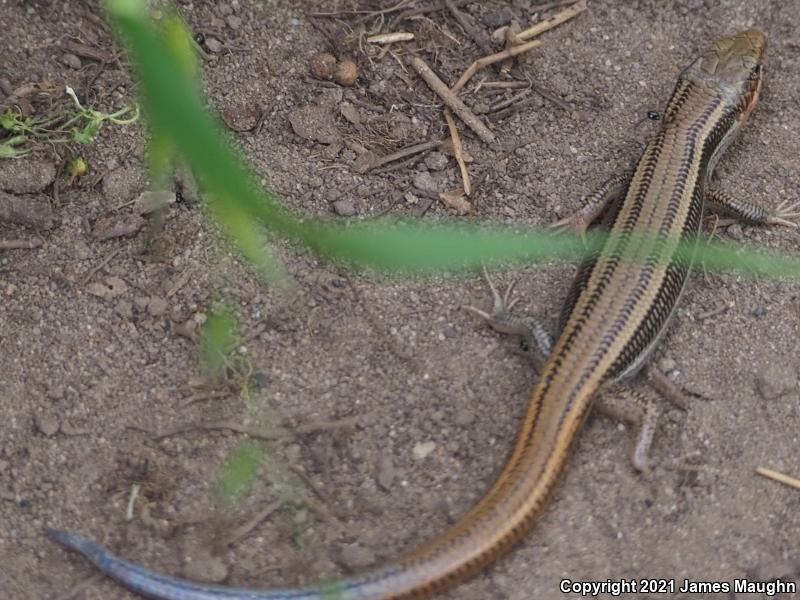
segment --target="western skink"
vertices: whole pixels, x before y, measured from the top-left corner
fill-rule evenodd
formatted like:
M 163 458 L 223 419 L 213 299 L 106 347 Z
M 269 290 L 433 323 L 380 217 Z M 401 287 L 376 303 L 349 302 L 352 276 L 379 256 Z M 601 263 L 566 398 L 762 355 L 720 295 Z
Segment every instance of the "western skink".
M 780 211 L 767 211 L 750 203 L 739 203 L 716 191 L 706 199 L 706 185 L 719 158 L 757 103 L 762 82 L 762 61 L 766 46 L 763 34 L 753 29 L 720 39 L 682 72 L 664 114 L 660 131 L 647 145 L 632 174 L 611 181 L 565 224 L 582 228 L 594 221 L 608 231 L 600 249 L 582 265 L 565 306 L 562 331 L 553 345 L 537 324 L 511 315 L 496 293 L 493 313 L 479 311 L 496 329 L 525 334 L 548 354 L 507 462 L 492 486 L 478 504 L 443 534 L 404 557 L 382 567 L 328 585 L 254 590 L 196 583 L 163 575 L 119 558 L 84 537 L 57 530 L 47 529 L 48 536 L 89 559 L 97 568 L 135 593 L 160 600 L 363 600 L 427 598 L 466 579 L 502 555 L 522 537 L 541 512 L 563 468 L 571 446 L 601 386 L 634 372 L 663 332 L 677 304 L 691 267 L 692 257 L 678 251 L 679 244 L 693 243 L 699 233 L 705 203 L 754 223 L 790 223 Z

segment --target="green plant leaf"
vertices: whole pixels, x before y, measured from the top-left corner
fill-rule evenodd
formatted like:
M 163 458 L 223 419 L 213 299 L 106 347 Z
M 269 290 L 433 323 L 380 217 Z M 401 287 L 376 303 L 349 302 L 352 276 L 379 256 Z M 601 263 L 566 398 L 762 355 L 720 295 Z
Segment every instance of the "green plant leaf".
M 235 349 L 238 338 L 238 322 L 232 311 L 221 305 L 210 314 L 202 329 L 201 342 L 201 360 L 204 372 L 212 380 L 223 377 L 231 354 Z
M 263 461 L 263 451 L 262 444 L 255 440 L 246 440 L 237 444 L 228 456 L 219 472 L 217 484 L 217 493 L 223 504 L 229 507 L 236 504 L 249 491 Z

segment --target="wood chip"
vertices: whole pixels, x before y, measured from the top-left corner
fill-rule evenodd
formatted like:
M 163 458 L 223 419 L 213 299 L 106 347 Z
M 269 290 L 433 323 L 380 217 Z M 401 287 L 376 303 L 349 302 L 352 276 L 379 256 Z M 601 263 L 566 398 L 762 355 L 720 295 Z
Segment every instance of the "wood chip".
M 448 192 L 441 192 L 439 195 L 440 200 L 447 206 L 456 210 L 459 216 L 463 216 L 469 214 L 473 211 L 473 205 L 467 200 L 463 189 L 459 188 Z

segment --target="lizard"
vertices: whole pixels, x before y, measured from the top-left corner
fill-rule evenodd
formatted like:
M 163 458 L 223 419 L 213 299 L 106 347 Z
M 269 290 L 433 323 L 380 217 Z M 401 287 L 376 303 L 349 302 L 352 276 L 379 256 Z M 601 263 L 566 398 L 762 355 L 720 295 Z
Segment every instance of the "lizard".
M 582 231 L 592 224 L 607 233 L 603 243 L 582 264 L 563 308 L 561 333 L 554 340 L 535 319 L 511 314 L 509 301 L 492 287 L 494 305 L 490 312 L 468 307 L 498 331 L 522 335 L 541 357 L 540 373 L 505 465 L 481 501 L 438 537 L 392 562 L 331 584 L 261 589 L 243 589 L 193 582 L 161 574 L 120 558 L 83 536 L 47 528 L 49 538 L 83 555 L 101 571 L 142 596 L 163 600 L 376 600 L 429 598 L 474 575 L 513 547 L 531 527 L 544 508 L 569 455 L 569 451 L 599 391 L 636 373 L 667 327 L 692 267 L 693 255 L 679 252 L 680 245 L 692 245 L 699 235 L 704 208 L 712 208 L 754 224 L 794 225 L 795 209 L 784 204 L 772 210 L 707 189 L 710 176 L 726 148 L 756 106 L 762 86 L 766 39 L 760 31 L 752 29 L 718 39 L 682 72 L 663 116 L 660 131 L 648 142 L 632 173 L 614 178 L 589 197 L 577 214 L 557 224 Z M 634 455 L 634 466 L 644 468 L 654 429 L 654 411 L 641 410 L 642 427 Z

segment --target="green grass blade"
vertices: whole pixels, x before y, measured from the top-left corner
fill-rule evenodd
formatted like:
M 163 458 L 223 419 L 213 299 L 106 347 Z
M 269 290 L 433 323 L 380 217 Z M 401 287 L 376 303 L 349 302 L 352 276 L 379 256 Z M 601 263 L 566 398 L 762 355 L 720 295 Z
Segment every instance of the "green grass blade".
M 230 149 L 216 122 L 203 107 L 183 51 L 170 50 L 176 43 L 168 44 L 136 0 L 109 0 L 107 4 L 112 18 L 128 43 L 136 63 L 143 90 L 143 104 L 153 130 L 162 139 L 169 140 L 189 164 L 207 193 L 210 209 L 245 256 L 264 272 L 275 266 L 263 246 L 259 226 L 298 242 L 322 256 L 390 272 L 421 273 L 472 268 L 491 261 L 518 263 L 576 256 L 575 245 L 565 236 L 557 237 L 545 232 L 479 224 L 443 223 L 432 225 L 381 220 L 346 226 L 323 219 L 300 219 L 278 204 L 270 191 L 261 189 L 241 158 Z M 701 242 L 696 251 L 707 269 L 728 269 L 771 276 L 800 277 L 800 262 L 796 257 L 739 249 L 731 245 Z M 695 252 L 694 243 L 680 249 L 687 255 Z

